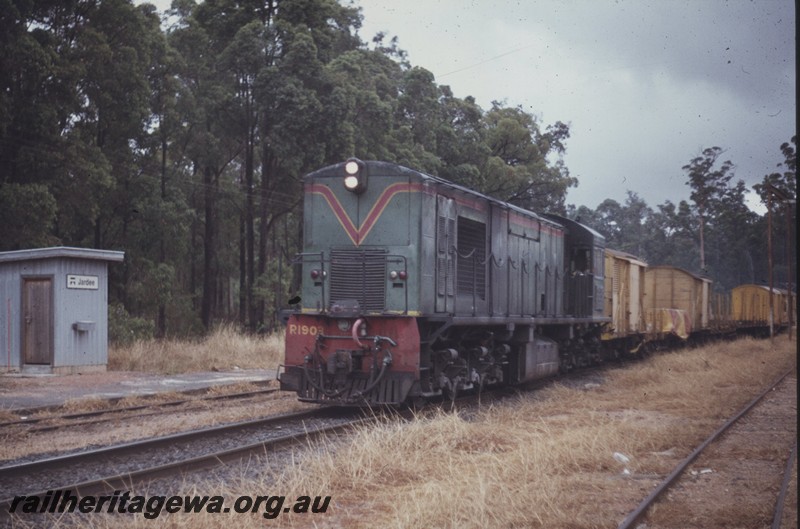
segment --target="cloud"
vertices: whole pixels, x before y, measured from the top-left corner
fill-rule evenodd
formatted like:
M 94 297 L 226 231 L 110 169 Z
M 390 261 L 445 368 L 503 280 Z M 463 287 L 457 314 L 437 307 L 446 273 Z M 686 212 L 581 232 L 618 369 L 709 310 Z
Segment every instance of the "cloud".
M 500 1 L 410 0 L 400 3 L 387 0 L 358 0 L 365 12 L 364 38 L 377 28 L 398 36 L 412 63 L 432 70 L 439 83 L 450 85 L 457 97 L 472 95 L 486 108 L 493 99 L 521 105 L 545 124 L 561 121 L 570 123 L 572 135 L 567 145 L 566 164 L 581 183 L 577 190 L 571 190 L 567 202 L 594 207 L 607 197 L 622 201 L 630 188 L 654 207 L 666 200 L 688 199 L 689 191 L 681 168 L 708 146 L 720 146 L 737 166 L 736 176 L 752 185 L 782 160 L 779 146 L 795 132 L 795 19 L 793 2 L 786 0 L 751 2 L 744 0 L 574 0 Z

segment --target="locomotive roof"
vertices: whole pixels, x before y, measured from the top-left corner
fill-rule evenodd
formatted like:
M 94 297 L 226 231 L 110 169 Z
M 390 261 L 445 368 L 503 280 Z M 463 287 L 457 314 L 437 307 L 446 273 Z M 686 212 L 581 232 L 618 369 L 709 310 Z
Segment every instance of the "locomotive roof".
M 570 219 L 561 215 L 546 213 L 543 216 L 564 225 L 568 227 L 571 226 L 588 234 L 594 239 L 605 241 L 605 237 L 601 234 L 592 228 L 575 220 Z
M 442 178 L 424 173 L 392 162 L 378 161 L 364 161 L 371 173 L 380 174 L 386 176 L 409 177 L 417 178 L 424 181 L 430 181 L 483 199 L 522 214 L 533 217 L 540 221 L 548 222 L 562 228 L 566 228 L 566 222 L 562 222 L 561 219 L 571 222 L 575 222 L 562 217 L 539 214 L 481 193 L 477 191 Z M 341 162 L 313 171 L 305 176 L 304 181 L 322 177 L 326 178 L 331 177 L 340 178 L 344 173 L 344 166 L 346 162 Z M 582 224 L 575 223 L 593 233 L 596 237 L 605 240 L 602 235 Z

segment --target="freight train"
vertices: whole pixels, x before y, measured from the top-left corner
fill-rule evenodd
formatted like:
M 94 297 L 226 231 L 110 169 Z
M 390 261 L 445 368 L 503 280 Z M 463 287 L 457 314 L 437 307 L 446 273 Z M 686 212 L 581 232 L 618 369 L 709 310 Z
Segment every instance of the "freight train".
M 301 401 L 348 406 L 395 405 L 418 399 L 449 396 L 498 384 L 520 384 L 628 354 L 635 354 L 653 343 L 713 330 L 736 328 L 732 319 L 711 310 L 710 281 L 670 267 L 650 267 L 634 256 L 607 249 L 602 235 L 578 222 L 555 215 L 534 213 L 436 177 L 392 163 L 352 159 L 310 173 L 304 180 L 303 248 L 296 261 L 301 278 L 300 300 L 286 315 L 285 361 L 279 372 L 280 389 L 296 392 Z

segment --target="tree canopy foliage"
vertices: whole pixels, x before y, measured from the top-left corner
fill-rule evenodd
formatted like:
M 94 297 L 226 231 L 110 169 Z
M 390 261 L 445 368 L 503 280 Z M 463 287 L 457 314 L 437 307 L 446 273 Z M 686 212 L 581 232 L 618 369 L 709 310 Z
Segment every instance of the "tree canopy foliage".
M 359 9 L 333 0 L 175 0 L 163 20 L 152 5 L 123 0 L 0 0 L 0 251 L 54 245 L 123 249 L 127 255 L 122 267 L 112 267 L 111 299 L 127 314 L 152 321 L 157 335 L 199 333 L 221 320 L 234 320 L 250 331 L 268 330 L 277 323 L 277 310 L 291 292 L 290 260 L 298 248 L 302 174 L 351 156 L 392 161 L 439 176 L 533 210 L 565 213 L 567 190 L 578 184 L 562 160 L 571 131 L 563 121 L 546 125 L 520 107 L 495 102 L 485 110 L 472 97 L 458 98 L 429 71 L 410 63 L 397 40 L 379 34 L 366 43 L 358 34 L 362 20 Z M 595 210 L 569 208 L 570 213 L 598 229 L 616 247 L 652 260 L 697 269 L 698 226 L 704 226 L 709 274 L 726 273 L 726 284 L 763 275 L 763 218 L 744 207 L 744 183 L 732 184 L 733 164 L 714 165 L 722 150 L 709 148 L 686 166 L 693 203 L 666 203 L 653 210 L 633 192 L 623 205 L 608 199 Z M 794 198 L 796 140 L 783 145 L 783 172 L 768 175 L 758 193 L 778 187 L 786 197 Z

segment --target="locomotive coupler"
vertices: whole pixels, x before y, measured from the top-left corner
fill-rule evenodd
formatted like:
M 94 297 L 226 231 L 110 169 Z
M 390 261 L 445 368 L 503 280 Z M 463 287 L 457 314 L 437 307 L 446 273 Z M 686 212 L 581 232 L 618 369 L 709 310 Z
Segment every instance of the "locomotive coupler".
M 348 350 L 338 350 L 328 355 L 327 363 L 327 371 L 329 375 L 335 375 L 338 373 L 348 373 L 352 372 L 353 366 L 353 360 L 351 352 Z

